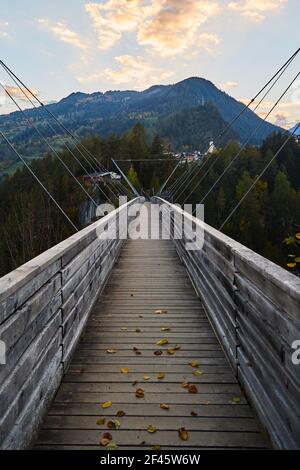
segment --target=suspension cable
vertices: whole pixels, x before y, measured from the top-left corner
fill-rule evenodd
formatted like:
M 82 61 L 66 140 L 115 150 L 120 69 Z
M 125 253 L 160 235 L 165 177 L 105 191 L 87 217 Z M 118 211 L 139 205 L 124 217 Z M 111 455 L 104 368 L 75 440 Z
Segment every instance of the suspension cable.
M 219 231 L 221 231 L 231 218 L 251 191 L 256 185 L 261 178 L 273 162 L 288 143 L 295 135 L 297 131 L 300 127 L 300 123 L 298 123 L 298 124 L 293 131 L 288 137 L 275 154 L 270 160 L 258 176 L 257 176 L 252 184 L 233 209 L 225 220 L 219 228 Z
M 79 231 L 79 230 L 69 217 L 64 210 L 52 195 L 39 178 L 35 173 L 33 169 L 30 167 L 26 161 L 21 155 L 15 148 L 13 145 L 4 134 L 0 129 L 0 135 L 5 141 L 15 154 L 21 161 L 41 187 L 63 215 L 77 232 Z

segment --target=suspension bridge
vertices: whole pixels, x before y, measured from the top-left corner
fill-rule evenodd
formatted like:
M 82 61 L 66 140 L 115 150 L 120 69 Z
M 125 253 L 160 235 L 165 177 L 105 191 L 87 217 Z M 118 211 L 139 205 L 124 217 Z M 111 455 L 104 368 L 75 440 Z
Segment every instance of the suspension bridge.
M 117 180 L 105 189 L 98 188 L 107 201 L 114 200 L 118 195 L 131 193 L 132 199 L 82 231 L 77 228 L 47 188 L 1 130 L 0 135 L 20 159 L 74 229 L 74 235 L 0 279 L 0 339 L 5 348 L 0 367 L 0 444 L 3 449 L 191 449 L 298 449 L 300 445 L 300 366 L 293 361 L 293 343 L 299 339 L 300 321 L 300 280 L 172 203 L 197 180 L 199 173 L 211 160 L 210 155 L 194 174 L 188 169 L 175 179 L 176 166 L 155 197 L 146 203 L 135 188 Z M 77 153 L 70 145 L 69 150 L 85 172 L 107 170 L 6 65 L 0 62 L 21 92 L 44 112 L 75 142 Z M 247 105 L 246 110 L 261 93 L 265 97 L 299 52 L 298 50 Z M 96 207 L 97 203 L 63 160 L 64 168 Z M 192 249 L 186 249 L 197 231 L 202 235 L 202 243 Z M 119 236 L 104 238 L 99 235 L 109 230 Z M 243 201 L 243 197 L 225 220 L 225 224 Z M 144 237 L 138 240 L 134 233 L 144 230 Z M 45 140 L 55 156 L 60 157 L 49 141 Z M 290 89 L 298 74 L 280 98 Z M 285 145 L 294 135 L 286 136 Z M 164 192 L 172 196 L 164 200 Z M 266 166 L 257 178 L 265 174 Z

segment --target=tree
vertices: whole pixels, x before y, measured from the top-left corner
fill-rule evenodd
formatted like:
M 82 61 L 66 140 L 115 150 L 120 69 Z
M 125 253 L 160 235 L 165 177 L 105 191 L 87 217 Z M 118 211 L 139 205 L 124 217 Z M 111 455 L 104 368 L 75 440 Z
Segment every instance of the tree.
M 140 188 L 140 183 L 138 177 L 138 175 L 133 166 L 132 164 L 128 172 L 128 176 L 127 174 L 129 180 L 135 188 Z

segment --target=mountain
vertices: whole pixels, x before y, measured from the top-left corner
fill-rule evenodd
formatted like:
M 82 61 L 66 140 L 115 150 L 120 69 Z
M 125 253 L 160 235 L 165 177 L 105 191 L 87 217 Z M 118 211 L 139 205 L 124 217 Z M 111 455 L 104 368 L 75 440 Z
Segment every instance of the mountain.
M 244 105 L 220 90 L 211 82 L 203 78 L 193 77 L 172 85 L 155 85 L 143 91 L 109 91 L 105 93 L 99 92 L 88 94 L 79 92 L 73 93 L 59 102 L 47 105 L 48 109 L 56 116 L 71 130 L 81 137 L 86 137 L 96 133 L 104 137 L 112 133 L 121 134 L 132 128 L 137 122 L 141 122 L 147 130 L 149 137 L 157 132 L 170 140 L 174 147 L 179 150 L 183 147 L 196 146 L 207 148 L 210 139 L 218 136 L 220 127 L 222 129 L 242 111 Z M 24 116 L 19 112 L 15 112 L 9 115 L 0 116 L 0 127 L 10 138 L 22 154 L 28 158 L 38 157 L 47 153 L 47 146 L 39 137 L 33 129 L 28 127 Z M 250 110 L 246 111 L 234 124 L 228 138 L 234 138 L 243 141 L 260 126 L 259 130 L 250 140 L 250 144 L 259 144 L 272 133 L 282 129 L 267 122 L 263 122 L 257 115 Z M 30 118 L 45 136 L 51 138 L 51 142 L 54 147 L 60 148 L 63 143 L 60 132 L 54 122 L 55 132 L 47 126 L 48 115 L 38 108 L 25 111 L 27 118 Z M 0 145 L 0 172 L 6 162 L 12 164 L 15 160 L 14 155 L 5 146 Z M 174 118 L 184 129 L 179 140 L 176 129 L 170 124 Z M 202 130 L 197 135 L 197 127 Z
M 300 136 L 300 125 L 299 125 L 300 123 L 297 124 L 292 128 L 289 130 L 290 133 L 294 133 L 295 136 Z

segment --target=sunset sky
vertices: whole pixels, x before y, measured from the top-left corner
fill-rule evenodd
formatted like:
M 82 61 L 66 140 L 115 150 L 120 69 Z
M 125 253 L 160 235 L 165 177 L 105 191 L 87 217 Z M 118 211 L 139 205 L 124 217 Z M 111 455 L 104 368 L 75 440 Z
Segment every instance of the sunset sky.
M 299 35 L 299 0 L 103 0 L 90 2 L 86 0 L 52 0 L 48 2 L 37 0 L 0 0 L 0 57 L 32 88 L 46 101 L 58 100 L 74 91 L 92 92 L 113 89 L 143 89 L 153 84 L 163 84 L 174 83 L 190 76 L 199 76 L 208 79 L 239 100 L 249 100 L 279 66 L 300 46 Z M 300 119 L 300 82 L 299 80 L 269 120 L 289 128 Z M 260 110 L 262 117 L 300 68 L 300 55 L 268 101 Z M 2 95 L 0 113 L 8 112 L 14 109 L 3 101 Z M 0 81 L 11 86 L 4 73 L 0 71 Z

